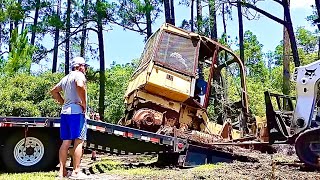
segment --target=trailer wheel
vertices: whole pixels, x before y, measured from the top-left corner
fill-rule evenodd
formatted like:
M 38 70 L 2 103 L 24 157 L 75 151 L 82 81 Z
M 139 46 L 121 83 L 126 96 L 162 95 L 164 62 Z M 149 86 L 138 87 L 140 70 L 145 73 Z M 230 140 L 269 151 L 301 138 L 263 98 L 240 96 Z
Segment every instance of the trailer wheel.
M 54 138 L 50 136 L 45 132 L 29 131 L 26 140 L 24 137 L 24 130 L 19 130 L 9 137 L 6 141 L 2 151 L 2 158 L 5 166 L 8 171 L 13 172 L 20 172 L 41 171 L 50 170 L 58 164 L 58 150 L 59 146 Z

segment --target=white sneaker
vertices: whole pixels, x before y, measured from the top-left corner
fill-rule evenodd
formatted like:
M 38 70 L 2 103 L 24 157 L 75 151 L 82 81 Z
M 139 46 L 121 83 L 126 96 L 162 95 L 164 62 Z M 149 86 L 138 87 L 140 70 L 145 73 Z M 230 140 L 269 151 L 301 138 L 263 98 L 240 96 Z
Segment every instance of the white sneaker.
M 71 179 L 78 180 L 82 180 L 91 179 L 91 177 L 87 175 L 80 171 L 77 173 L 72 173 L 71 176 L 68 177 Z
M 72 175 L 72 171 L 67 171 L 67 175 L 66 176 L 62 176 L 58 175 L 57 174 L 56 179 L 63 179 L 68 178 Z
M 67 171 L 67 173 L 66 177 L 68 178 L 72 175 L 72 171 Z

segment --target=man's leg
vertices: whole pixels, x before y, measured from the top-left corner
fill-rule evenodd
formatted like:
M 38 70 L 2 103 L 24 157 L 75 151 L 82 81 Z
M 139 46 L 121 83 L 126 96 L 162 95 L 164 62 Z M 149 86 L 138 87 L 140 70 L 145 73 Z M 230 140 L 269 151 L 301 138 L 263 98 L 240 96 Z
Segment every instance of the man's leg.
M 92 150 L 91 156 L 91 160 L 96 161 L 96 157 L 97 159 L 96 155 L 96 151 L 94 150 Z
M 73 160 L 74 152 L 74 148 L 75 147 L 71 147 L 73 148 L 69 148 L 69 154 L 68 154 L 70 158 L 70 165 L 68 166 L 73 167 Z M 73 144 L 73 145 L 74 146 L 74 142 L 74 141 L 70 144 Z
M 59 162 L 60 166 L 59 175 L 60 177 L 64 177 L 67 175 L 66 166 L 66 162 L 68 154 L 68 150 L 70 145 L 72 141 L 71 140 L 70 128 L 67 122 L 68 117 L 69 116 L 65 114 L 61 114 L 60 125 L 60 138 L 62 139 L 62 143 L 59 150 Z
M 70 146 L 72 141 L 70 140 L 63 140 L 63 141 L 60 147 L 59 152 L 59 161 L 60 165 L 59 176 L 64 177 L 67 175 L 66 166 L 66 161 L 67 159 L 69 146 Z
M 73 115 L 74 121 L 72 121 L 72 128 L 71 133 L 74 140 L 74 150 L 73 163 L 73 167 L 74 169 L 73 174 L 78 174 L 79 171 L 80 173 L 80 165 L 81 159 L 83 152 L 83 144 L 86 139 L 87 128 L 85 119 L 84 114 L 75 114 Z
M 82 152 L 83 144 L 84 140 L 80 139 L 75 139 L 74 144 L 74 150 L 73 161 L 73 165 L 74 173 L 76 173 L 77 174 L 80 170 L 80 163 L 83 151 Z

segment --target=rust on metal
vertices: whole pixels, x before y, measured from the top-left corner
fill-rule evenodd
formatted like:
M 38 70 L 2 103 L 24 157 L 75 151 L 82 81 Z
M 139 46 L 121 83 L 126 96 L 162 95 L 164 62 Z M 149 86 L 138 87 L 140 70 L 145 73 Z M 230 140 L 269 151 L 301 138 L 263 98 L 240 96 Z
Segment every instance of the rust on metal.
M 134 115 L 132 119 L 136 126 L 140 128 L 142 126 L 146 127 L 151 126 L 159 126 L 162 124 L 163 120 L 163 114 L 157 111 L 150 109 L 139 109 Z

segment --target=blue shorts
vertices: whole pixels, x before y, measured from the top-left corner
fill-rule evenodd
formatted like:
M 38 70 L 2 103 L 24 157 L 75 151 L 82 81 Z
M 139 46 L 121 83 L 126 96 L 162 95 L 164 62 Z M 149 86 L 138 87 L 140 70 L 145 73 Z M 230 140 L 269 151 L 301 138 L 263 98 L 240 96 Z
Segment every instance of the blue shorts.
M 73 140 L 77 139 L 86 140 L 87 132 L 87 125 L 86 121 L 85 116 L 84 114 L 61 114 L 60 127 L 60 138 L 63 140 Z

